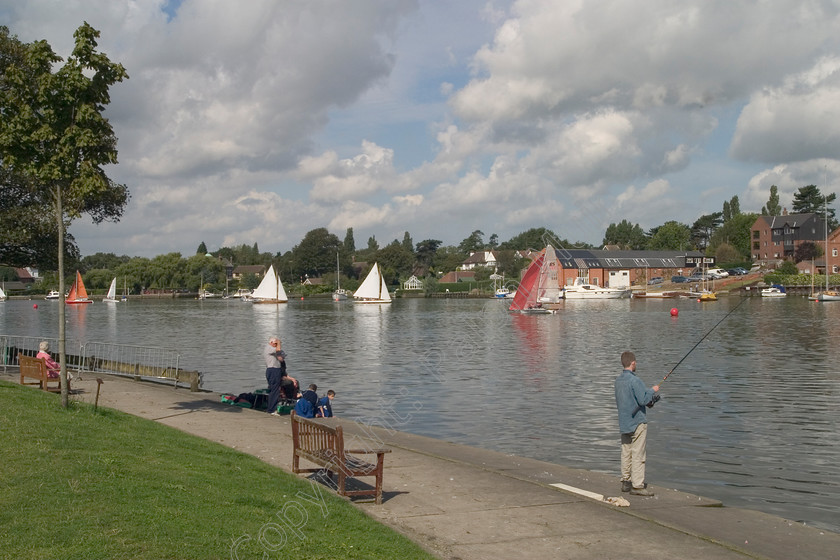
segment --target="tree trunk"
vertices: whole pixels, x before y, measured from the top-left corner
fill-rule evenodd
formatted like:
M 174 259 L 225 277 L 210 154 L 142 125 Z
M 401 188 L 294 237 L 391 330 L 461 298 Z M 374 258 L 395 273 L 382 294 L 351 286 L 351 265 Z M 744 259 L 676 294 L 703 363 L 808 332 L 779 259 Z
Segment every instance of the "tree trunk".
M 58 225 L 58 268 L 60 301 L 58 334 L 61 396 L 61 406 L 66 409 L 69 404 L 69 385 L 67 375 L 65 320 L 66 311 L 65 290 L 64 259 L 64 234 L 63 207 L 60 186 L 56 186 L 55 196 L 56 204 L 56 217 Z

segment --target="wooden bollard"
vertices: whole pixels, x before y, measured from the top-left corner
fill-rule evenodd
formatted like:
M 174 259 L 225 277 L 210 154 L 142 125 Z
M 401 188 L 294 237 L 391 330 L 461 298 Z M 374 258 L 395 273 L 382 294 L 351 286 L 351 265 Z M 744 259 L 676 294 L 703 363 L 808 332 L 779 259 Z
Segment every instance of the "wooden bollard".
M 95 400 L 95 411 L 97 410 L 98 406 L 98 401 L 100 393 L 100 389 L 103 382 L 103 378 L 98 378 L 96 379 L 97 383 L 97 390 Z

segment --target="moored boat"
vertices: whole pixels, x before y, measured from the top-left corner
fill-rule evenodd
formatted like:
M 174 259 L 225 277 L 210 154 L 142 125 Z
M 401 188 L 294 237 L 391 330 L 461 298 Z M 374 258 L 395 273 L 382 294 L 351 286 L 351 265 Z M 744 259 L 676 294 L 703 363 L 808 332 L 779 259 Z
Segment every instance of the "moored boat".
M 259 286 L 253 292 L 247 300 L 257 304 L 273 304 L 287 303 L 288 299 L 281 281 L 275 272 L 273 265 L 270 266 Z
M 55 290 L 51 290 L 45 297 L 45 299 L 50 300 L 59 300 L 61 295 L 60 292 Z
M 762 289 L 760 293 L 762 297 L 768 297 L 772 298 L 785 297 L 787 294 L 785 289 L 782 285 L 775 284 L 770 287 Z
M 69 292 L 65 301 L 68 304 L 88 304 L 93 302 L 89 298 L 80 273 L 77 270 L 76 275 L 76 279 Z
M 357 291 L 353 293 L 353 298 L 356 303 L 391 303 L 391 297 L 388 290 L 377 263 L 375 263 Z
M 114 277 L 109 287 L 109 289 L 106 295 L 102 302 L 114 303 L 118 303 L 120 300 L 116 296 L 116 277 Z
M 571 299 L 615 299 L 630 298 L 632 290 L 628 288 L 619 288 L 605 287 L 589 283 L 587 278 L 577 277 L 572 285 L 565 286 L 564 290 L 564 298 L 568 300 Z

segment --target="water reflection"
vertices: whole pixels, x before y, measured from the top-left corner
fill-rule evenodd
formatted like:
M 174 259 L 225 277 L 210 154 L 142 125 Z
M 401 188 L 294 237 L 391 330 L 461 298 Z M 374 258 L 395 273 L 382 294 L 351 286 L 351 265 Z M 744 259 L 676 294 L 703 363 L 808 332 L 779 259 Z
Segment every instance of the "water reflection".
M 97 303 L 67 312 L 68 338 L 178 348 L 184 368 L 202 370 L 206 389 L 239 393 L 265 386 L 262 351 L 269 336 L 279 335 L 289 356 L 289 371 L 303 382 L 337 391 L 336 412 L 402 430 L 617 475 L 619 455 L 613 387 L 623 349 L 637 353 L 640 377 L 649 385 L 658 382 L 691 350 L 663 387 L 663 399 L 651 412 L 648 472 L 652 482 L 722 499 L 727 505 L 752 507 L 840 531 L 840 416 L 839 348 L 830 335 L 840 325 L 840 305 L 819 304 L 791 296 L 782 300 L 724 298 L 712 304 L 686 300 L 567 301 L 557 315 L 527 316 L 507 313 L 504 300 L 396 300 L 388 306 L 335 303 L 326 299 L 295 300 L 285 305 L 251 305 L 234 300 L 196 301 L 151 300 L 109 306 Z M 58 303 L 10 301 L 0 306 L 0 333 L 55 337 Z

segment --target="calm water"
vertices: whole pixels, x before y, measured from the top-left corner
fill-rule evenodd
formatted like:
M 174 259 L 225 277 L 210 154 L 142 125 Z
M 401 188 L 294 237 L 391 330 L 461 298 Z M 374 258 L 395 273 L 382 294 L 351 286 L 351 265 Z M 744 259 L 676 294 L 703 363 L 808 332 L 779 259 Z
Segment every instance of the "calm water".
M 620 371 L 619 354 L 627 348 L 637 353 L 639 375 L 649 386 L 659 381 L 728 311 L 741 304 L 699 345 L 662 386 L 663 400 L 649 413 L 648 478 L 652 483 L 721 499 L 727 505 L 752 508 L 840 532 L 840 346 L 836 335 L 840 322 L 840 304 L 820 304 L 798 297 L 773 300 L 731 298 L 704 304 L 691 300 L 569 301 L 557 315 L 527 316 L 507 314 L 504 301 L 399 299 L 389 306 L 337 304 L 325 299 L 298 300 L 282 306 L 249 305 L 235 300 L 147 300 L 109 306 L 102 303 L 67 310 L 68 339 L 178 348 L 183 368 L 203 371 L 204 389 L 237 393 L 265 386 L 261 351 L 270 335 L 279 334 L 288 353 L 289 372 L 303 382 L 338 391 L 333 407 L 339 415 L 422 435 L 618 475 L 619 447 L 612 381 Z M 0 305 L 0 334 L 55 337 L 58 302 L 10 301 Z M 670 317 L 670 308 L 679 308 L 679 317 Z

